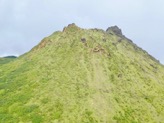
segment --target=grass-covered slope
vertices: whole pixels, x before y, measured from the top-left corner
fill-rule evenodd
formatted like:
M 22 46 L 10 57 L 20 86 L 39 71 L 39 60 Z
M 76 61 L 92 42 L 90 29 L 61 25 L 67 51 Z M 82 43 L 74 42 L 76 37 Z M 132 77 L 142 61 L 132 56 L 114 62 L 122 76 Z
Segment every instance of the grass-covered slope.
M 39 45 L 35 47 L 29 52 L 18 58 L 12 62 L 6 64 L 0 65 L 0 122 L 3 123 L 80 123 L 163 123 L 164 119 L 164 67 L 146 52 L 139 48 L 124 36 L 111 28 L 107 32 L 96 29 L 84 30 L 73 24 L 67 27 L 61 32 L 56 32 L 50 36 L 43 39 Z
M 0 58 L 0 65 L 8 63 L 16 59 L 18 57 L 14 56 L 8 56 Z

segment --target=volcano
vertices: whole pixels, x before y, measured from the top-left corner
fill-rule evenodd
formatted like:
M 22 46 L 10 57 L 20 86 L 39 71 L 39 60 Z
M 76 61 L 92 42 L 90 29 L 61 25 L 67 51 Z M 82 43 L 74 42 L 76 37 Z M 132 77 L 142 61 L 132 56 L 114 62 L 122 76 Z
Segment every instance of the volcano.
M 82 29 L 74 24 L 70 24 L 61 31 L 57 31 L 45 38 L 36 46 L 28 52 L 17 58 L 11 59 L 13 61 L 0 63 L 0 122 L 3 123 L 164 123 L 164 66 L 157 60 L 155 58 L 139 47 L 124 35 L 119 27 L 115 26 L 109 27 L 106 31 L 99 29 Z

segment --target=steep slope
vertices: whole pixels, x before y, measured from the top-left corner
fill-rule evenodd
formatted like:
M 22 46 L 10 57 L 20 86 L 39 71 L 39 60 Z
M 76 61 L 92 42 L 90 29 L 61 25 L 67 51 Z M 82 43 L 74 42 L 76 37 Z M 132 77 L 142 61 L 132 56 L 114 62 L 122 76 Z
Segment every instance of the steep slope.
M 125 37 L 117 26 L 108 28 L 107 31 L 96 29 L 90 29 L 88 30 L 79 28 L 74 23 L 64 28 L 62 32 L 58 31 L 43 39 L 40 44 L 35 47 L 29 52 L 23 55 L 12 62 L 0 66 L 0 123 L 16 123 L 20 122 L 45 123 L 97 123 L 101 122 L 104 123 L 162 123 L 164 120 L 164 68 L 160 63 L 145 51 L 138 47 L 131 41 Z

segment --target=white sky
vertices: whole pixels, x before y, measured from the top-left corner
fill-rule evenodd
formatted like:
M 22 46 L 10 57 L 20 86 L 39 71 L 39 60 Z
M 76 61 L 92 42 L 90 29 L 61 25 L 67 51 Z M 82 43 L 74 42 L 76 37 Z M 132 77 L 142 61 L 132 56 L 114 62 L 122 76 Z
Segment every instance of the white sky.
M 164 63 L 164 47 L 164 36 L 163 32 L 164 26 L 164 0 L 0 0 L 0 56 L 9 55 L 20 55 L 30 50 L 31 48 L 39 43 L 41 39 L 49 35 L 55 31 L 60 30 L 65 26 L 71 23 L 75 23 L 79 26 L 83 28 L 100 28 L 106 30 L 109 26 L 118 25 L 122 30 L 124 35 L 129 38 L 133 40 L 133 42 L 147 51 L 161 62 Z

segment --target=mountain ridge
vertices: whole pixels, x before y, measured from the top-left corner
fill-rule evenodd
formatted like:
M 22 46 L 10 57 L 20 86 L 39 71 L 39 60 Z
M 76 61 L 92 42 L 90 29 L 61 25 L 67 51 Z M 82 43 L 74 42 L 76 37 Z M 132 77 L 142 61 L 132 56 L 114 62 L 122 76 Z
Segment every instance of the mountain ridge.
M 147 52 L 148 51 L 144 50 L 133 42 L 132 40 L 128 38 L 124 35 L 123 35 L 122 31 L 117 25 L 113 26 L 107 28 L 105 32 L 103 29 L 94 28 L 88 29 L 84 29 L 79 27 L 74 23 L 70 24 L 68 26 L 64 27 L 62 31 L 57 31 L 50 35 L 51 36 L 53 36 L 53 34 L 60 33 L 67 33 L 67 31 L 70 32 L 72 32 L 73 29 L 76 33 L 76 31 L 85 30 L 89 30 L 102 32 L 102 33 L 111 35 L 115 35 L 121 38 L 117 40 L 119 41 L 117 42 L 121 42 L 121 40 L 125 40 L 124 39 L 128 41 L 133 45 L 134 49 L 142 50 L 144 52 L 153 60 L 161 64 L 162 65 L 159 60 L 158 60 Z M 46 43 L 44 42 L 47 42 L 47 44 L 51 44 L 49 43 L 53 41 L 48 40 L 50 41 L 47 41 L 47 38 L 45 38 L 36 46 L 34 47 L 44 47 Z M 104 38 L 103 40 L 105 40 Z

